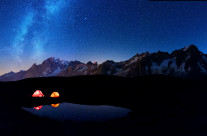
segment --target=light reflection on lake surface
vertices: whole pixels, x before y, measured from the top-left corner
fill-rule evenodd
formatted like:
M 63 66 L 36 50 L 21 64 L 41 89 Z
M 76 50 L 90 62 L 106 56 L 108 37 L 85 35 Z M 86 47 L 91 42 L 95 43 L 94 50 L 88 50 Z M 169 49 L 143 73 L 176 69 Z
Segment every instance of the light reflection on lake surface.
M 52 107 L 58 107 L 59 105 L 59 103 L 55 104 L 51 104 Z
M 42 108 L 42 104 L 41 106 L 34 107 L 34 109 L 39 110 Z
M 39 110 L 37 110 L 33 108 L 27 108 L 23 107 L 24 110 L 29 112 L 40 117 L 48 117 L 48 118 L 60 121 L 68 120 L 77 121 L 103 121 L 120 118 L 128 115 L 129 112 L 131 112 L 130 110 L 125 108 L 112 106 L 102 105 L 98 106 L 86 105 L 75 104 L 69 103 L 60 103 L 62 104 L 43 105 L 41 109 Z

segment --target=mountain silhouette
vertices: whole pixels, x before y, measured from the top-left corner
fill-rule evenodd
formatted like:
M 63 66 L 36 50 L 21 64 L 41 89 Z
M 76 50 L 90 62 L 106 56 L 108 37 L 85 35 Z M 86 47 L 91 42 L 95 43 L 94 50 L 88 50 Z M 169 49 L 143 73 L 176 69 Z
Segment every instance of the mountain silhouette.
M 41 77 L 46 77 L 57 76 L 66 77 L 86 75 L 110 75 L 126 77 L 134 77 L 146 75 L 152 75 L 157 74 L 168 75 L 176 77 L 191 78 L 205 76 L 207 75 L 207 55 L 198 50 L 198 48 L 194 45 L 190 45 L 178 50 L 173 51 L 172 53 L 164 52 L 160 51 L 152 53 L 147 52 L 141 54 L 137 54 L 128 60 L 120 62 L 115 62 L 112 60 L 108 60 L 99 65 L 95 62 L 93 63 L 90 61 L 86 64 L 79 61 L 67 61 L 52 57 L 45 60 L 41 64 L 37 65 L 35 62 L 27 71 L 21 71 L 16 73 L 12 72 L 0 76 L 0 81 L 14 81 L 28 78 Z

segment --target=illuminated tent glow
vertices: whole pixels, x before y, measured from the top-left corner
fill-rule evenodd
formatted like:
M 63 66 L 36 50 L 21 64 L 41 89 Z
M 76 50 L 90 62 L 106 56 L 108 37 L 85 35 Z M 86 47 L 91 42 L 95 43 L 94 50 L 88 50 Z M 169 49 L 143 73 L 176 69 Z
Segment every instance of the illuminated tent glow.
M 59 93 L 57 92 L 53 92 L 50 97 L 55 97 L 53 98 L 59 97 Z
M 33 97 L 44 97 L 43 93 L 39 90 L 36 90 L 32 96 Z
M 42 108 L 42 104 L 41 106 L 34 107 L 34 109 L 39 110 Z
M 51 104 L 52 107 L 58 107 L 59 105 L 59 103 L 55 104 Z

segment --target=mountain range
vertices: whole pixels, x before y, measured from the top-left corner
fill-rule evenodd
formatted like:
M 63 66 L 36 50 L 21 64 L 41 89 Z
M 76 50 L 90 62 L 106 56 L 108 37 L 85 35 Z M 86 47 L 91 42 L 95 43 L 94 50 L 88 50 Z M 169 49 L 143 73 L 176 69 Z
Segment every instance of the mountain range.
M 159 52 L 150 53 L 148 52 L 140 54 L 137 54 L 128 60 L 119 62 L 115 62 L 112 60 L 108 60 L 98 65 L 98 62 L 93 63 L 90 61 L 87 63 L 83 63 L 79 61 L 71 61 L 63 60 L 56 58 L 52 57 L 45 60 L 41 64 L 37 65 L 35 62 L 27 71 L 20 70 L 22 71 L 16 73 L 12 72 L 7 73 L 1 76 L 0 77 L 0 81 L 13 81 L 20 80 L 28 78 L 42 77 L 61 76 L 65 77 L 87 75 L 110 75 L 126 77 L 134 77 L 146 75 L 160 74 L 172 76 L 176 77 L 191 78 L 198 77 L 207 76 L 207 54 L 202 53 L 195 45 L 190 45 L 178 50 L 176 50 L 171 53 L 158 51 Z

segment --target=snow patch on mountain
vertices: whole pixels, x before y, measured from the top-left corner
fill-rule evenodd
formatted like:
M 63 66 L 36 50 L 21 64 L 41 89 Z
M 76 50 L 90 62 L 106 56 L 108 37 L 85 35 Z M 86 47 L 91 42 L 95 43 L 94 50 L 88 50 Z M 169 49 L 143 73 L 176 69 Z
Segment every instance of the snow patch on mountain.
M 185 60 L 187 60 L 191 58 L 191 56 L 189 54 Z
M 47 60 L 51 60 L 55 63 L 57 63 L 61 65 L 69 65 L 70 61 L 63 60 L 59 58 L 53 57 L 52 57 Z
M 206 71 L 206 70 L 200 63 L 199 61 L 198 64 L 198 65 L 201 70 L 202 73 L 205 73 Z
M 187 51 L 190 47 L 191 46 L 187 46 L 183 48 L 183 51 Z
M 47 75 L 45 76 L 47 77 L 56 76 L 63 70 L 59 68 L 61 67 L 59 67 L 51 73 Z
M 186 72 L 185 69 L 185 62 L 183 62 L 180 66 L 178 70 L 180 72 Z
M 141 60 L 148 55 L 146 54 L 148 53 L 145 53 L 139 56 L 134 57 L 130 60 L 131 61 L 124 66 L 128 66 L 132 64 Z M 124 63 L 125 63 L 125 62 L 124 61 Z
M 162 71 L 168 68 L 169 63 L 171 62 L 171 63 L 170 67 L 176 69 L 176 64 L 174 59 L 166 59 L 165 61 L 164 59 L 160 65 L 156 64 L 158 63 L 152 62 L 152 64 L 151 68 L 152 74 L 162 74 Z M 148 70 L 148 67 L 145 67 L 146 70 Z
M 82 68 L 77 71 L 82 72 L 88 69 L 88 66 L 83 66 Z
M 171 59 L 171 63 L 170 68 L 176 70 L 177 70 L 176 58 L 172 58 L 174 59 Z
M 50 72 L 51 74 L 51 70 L 48 68 L 47 68 L 43 71 L 42 76 L 47 76 Z
M 131 63 L 137 62 L 138 58 L 139 59 L 138 55 L 137 57 L 134 57 L 130 62 L 128 65 L 133 64 Z

